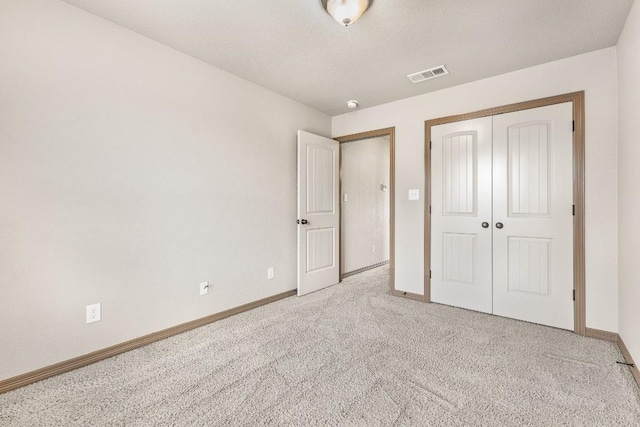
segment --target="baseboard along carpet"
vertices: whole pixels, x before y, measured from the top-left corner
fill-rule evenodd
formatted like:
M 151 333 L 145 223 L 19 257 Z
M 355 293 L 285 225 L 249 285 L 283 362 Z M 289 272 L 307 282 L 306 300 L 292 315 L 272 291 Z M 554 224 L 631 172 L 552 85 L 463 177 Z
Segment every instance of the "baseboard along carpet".
M 291 297 L 46 380 L 0 395 L 0 426 L 297 425 L 417 425 L 421 426 L 516 425 L 546 426 L 563 425 L 640 425 L 640 392 L 628 368 L 615 363 L 623 358 L 614 343 L 579 336 L 570 332 L 454 308 L 393 297 L 388 294 L 388 266 L 347 278 L 340 284 L 304 297 Z

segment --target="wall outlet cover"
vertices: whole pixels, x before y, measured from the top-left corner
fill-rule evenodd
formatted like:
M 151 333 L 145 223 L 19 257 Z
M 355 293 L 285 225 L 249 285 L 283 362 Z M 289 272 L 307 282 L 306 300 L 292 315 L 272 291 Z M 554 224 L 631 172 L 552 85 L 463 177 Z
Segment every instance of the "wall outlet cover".
M 93 323 L 101 320 L 101 305 L 102 304 L 98 303 L 97 304 L 93 304 L 89 305 L 86 306 L 86 323 Z
M 269 280 L 274 279 L 275 275 L 275 272 L 274 267 L 270 267 L 268 268 L 267 279 Z
M 419 200 L 419 189 L 410 189 L 408 192 L 408 199 L 411 200 Z

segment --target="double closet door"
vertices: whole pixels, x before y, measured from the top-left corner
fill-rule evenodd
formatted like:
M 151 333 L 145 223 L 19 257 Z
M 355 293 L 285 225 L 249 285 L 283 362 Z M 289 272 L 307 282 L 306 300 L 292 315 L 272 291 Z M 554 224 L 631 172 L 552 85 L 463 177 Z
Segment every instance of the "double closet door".
M 435 302 L 561 328 L 573 330 L 573 240 L 572 103 L 554 105 L 441 125 L 432 127 L 431 170 L 431 300 Z

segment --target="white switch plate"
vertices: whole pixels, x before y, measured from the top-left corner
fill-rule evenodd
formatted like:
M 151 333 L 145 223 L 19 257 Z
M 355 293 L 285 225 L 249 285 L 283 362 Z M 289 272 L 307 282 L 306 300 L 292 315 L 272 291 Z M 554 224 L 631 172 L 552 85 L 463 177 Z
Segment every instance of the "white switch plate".
M 268 280 L 274 279 L 275 276 L 275 272 L 274 267 L 269 267 L 268 270 L 267 276 Z
M 411 200 L 419 200 L 419 189 L 410 189 L 408 192 L 408 199 Z
M 209 282 L 207 281 L 203 282 L 201 282 L 199 287 L 200 293 L 200 295 L 204 295 L 208 294 L 209 288 Z
M 343 201 L 346 202 L 348 201 L 348 194 L 346 193 L 344 193 L 343 197 Z
M 98 303 L 97 304 L 93 304 L 89 305 L 86 306 L 86 324 L 96 322 L 101 320 L 101 305 L 102 304 Z

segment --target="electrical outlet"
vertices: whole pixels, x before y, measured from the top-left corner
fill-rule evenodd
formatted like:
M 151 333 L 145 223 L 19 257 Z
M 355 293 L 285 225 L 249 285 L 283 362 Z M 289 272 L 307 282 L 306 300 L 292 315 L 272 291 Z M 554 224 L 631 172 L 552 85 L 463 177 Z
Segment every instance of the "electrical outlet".
M 268 270 L 267 275 L 267 279 L 269 280 L 274 279 L 275 275 L 275 272 L 274 267 L 269 267 Z
M 102 304 L 98 303 L 97 304 L 87 305 L 86 308 L 86 324 L 96 322 L 101 320 L 101 305 Z
M 209 282 L 207 281 L 203 282 L 201 282 L 199 286 L 200 294 L 200 295 L 204 295 L 208 294 L 209 288 Z
M 372 245 L 371 248 L 371 252 L 374 253 L 375 253 L 375 245 Z

